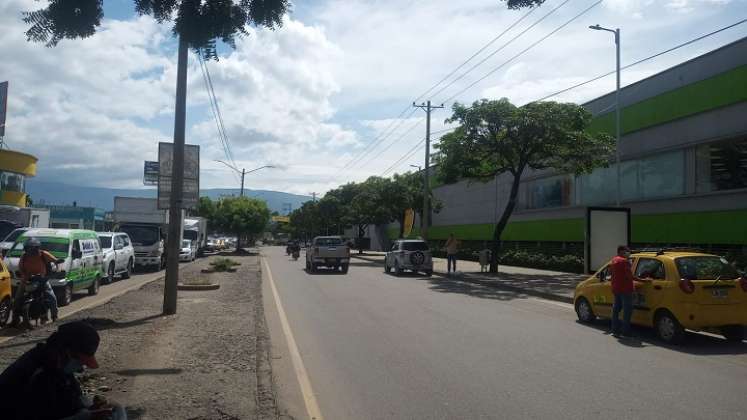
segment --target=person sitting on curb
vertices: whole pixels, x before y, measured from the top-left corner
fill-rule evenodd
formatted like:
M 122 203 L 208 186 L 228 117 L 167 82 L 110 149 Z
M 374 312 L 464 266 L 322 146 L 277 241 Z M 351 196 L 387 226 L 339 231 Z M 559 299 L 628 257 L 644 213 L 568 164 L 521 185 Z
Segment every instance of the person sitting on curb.
M 90 420 L 111 419 L 117 413 L 117 419 L 123 418 L 124 412 L 121 407 L 113 407 L 101 398 L 92 403 L 88 402 L 84 396 L 80 384 L 74 374 L 82 372 L 85 366 L 95 369 L 99 367 L 95 356 L 100 340 L 99 334 L 89 323 L 82 321 L 75 321 L 58 326 L 58 330 L 49 336 L 46 342 L 37 344 L 9 366 L 0 375 L 0 393 L 9 403 L 4 406 L 4 419 L 15 420 Z

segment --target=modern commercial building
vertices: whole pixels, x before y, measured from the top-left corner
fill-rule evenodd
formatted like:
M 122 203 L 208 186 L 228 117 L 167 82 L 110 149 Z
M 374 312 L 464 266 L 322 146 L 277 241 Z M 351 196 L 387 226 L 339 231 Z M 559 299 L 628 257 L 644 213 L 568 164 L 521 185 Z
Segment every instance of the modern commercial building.
M 106 213 L 104 210 L 92 207 L 80 207 L 76 205 L 45 205 L 50 211 L 50 228 L 77 229 L 88 229 L 98 231 L 104 231 L 106 227 Z
M 747 37 L 625 87 L 621 93 L 622 112 L 621 167 L 621 206 L 631 208 L 632 244 L 640 246 L 687 245 L 733 253 L 747 253 Z M 518 206 L 501 238 L 516 247 L 536 247 L 583 255 L 585 212 L 588 206 L 615 206 L 617 168 L 613 162 L 608 168 L 597 169 L 591 174 L 578 176 L 550 171 L 527 173 L 521 183 Z M 445 239 L 451 231 L 465 241 L 486 241 L 491 239 L 495 221 L 505 207 L 511 180 L 509 176 L 501 176 L 489 183 L 463 182 L 435 187 L 434 196 L 445 204 L 439 214 L 434 214 L 428 237 L 435 240 Z M 615 136 L 615 96 L 613 92 L 583 105 L 595 115 L 591 130 L 605 131 Z M 389 237 L 396 236 L 396 229 L 390 225 L 388 231 Z

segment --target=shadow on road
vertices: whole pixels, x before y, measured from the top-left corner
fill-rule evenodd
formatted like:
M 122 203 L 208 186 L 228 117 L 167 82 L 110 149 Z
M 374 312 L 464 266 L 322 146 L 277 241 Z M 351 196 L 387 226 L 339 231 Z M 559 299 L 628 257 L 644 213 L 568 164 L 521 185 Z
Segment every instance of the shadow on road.
M 126 410 L 128 420 L 129 419 L 138 419 L 142 418 L 145 413 L 146 409 L 138 407 L 134 408 L 127 407 Z
M 517 299 L 527 299 L 529 295 L 515 291 L 497 288 L 461 281 L 459 279 L 446 277 L 425 277 L 415 274 L 407 273 L 411 275 L 403 275 L 402 278 L 407 277 L 415 278 L 418 280 L 430 282 L 430 289 L 442 293 L 456 293 L 479 298 L 506 301 Z
M 88 322 L 98 330 L 108 330 L 123 329 L 144 324 L 154 319 L 160 318 L 164 315 L 160 313 L 129 321 L 120 322 L 107 318 L 88 318 L 84 320 Z
M 635 337 L 634 339 L 619 339 L 620 344 L 636 347 L 656 346 L 683 353 L 694 355 L 738 355 L 747 354 L 747 342 L 735 343 L 729 342 L 722 338 L 696 332 L 686 331 L 685 338 L 681 344 L 677 345 L 666 344 L 657 338 L 653 329 L 639 326 L 631 326 Z M 598 320 L 590 324 L 584 324 L 577 321 L 576 322 L 588 327 L 593 328 L 605 333 L 610 330 L 610 324 L 608 320 Z
M 181 374 L 184 370 L 180 368 L 157 368 L 153 369 L 125 369 L 112 372 L 118 375 L 130 377 L 152 375 L 170 375 Z

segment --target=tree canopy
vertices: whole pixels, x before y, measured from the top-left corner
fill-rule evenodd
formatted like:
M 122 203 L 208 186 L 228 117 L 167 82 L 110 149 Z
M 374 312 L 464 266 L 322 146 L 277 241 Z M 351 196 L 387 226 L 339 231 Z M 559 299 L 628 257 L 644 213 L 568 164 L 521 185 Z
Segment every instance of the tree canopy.
M 496 224 L 494 234 L 493 259 L 490 270 L 497 270 L 497 254 L 500 237 L 515 207 L 521 178 L 526 170 L 554 169 L 563 173 L 587 173 L 600 166 L 607 166 L 615 146 L 614 139 L 603 133 L 594 134 L 587 131 L 592 117 L 590 113 L 582 107 L 573 103 L 534 102 L 518 108 L 504 98 L 499 100 L 479 100 L 468 107 L 457 102 L 453 107 L 453 116 L 446 121 L 460 124 L 456 130 L 442 137 L 440 143 L 435 146 L 438 151 L 435 158 L 438 165 L 438 175 L 444 182 L 454 182 L 461 179 L 488 181 L 502 174 L 510 174 L 513 178 L 511 190 L 503 212 Z
M 230 232 L 234 233 L 238 236 L 239 240 L 244 237 L 255 238 L 264 231 L 268 224 L 270 219 L 270 212 L 265 201 L 246 197 L 230 197 L 221 199 L 217 202 L 215 214 L 215 222 L 218 228 L 226 232 Z
M 160 23 L 174 20 L 173 33 L 184 38 L 192 48 L 201 50 L 206 58 L 216 58 L 216 40 L 218 39 L 235 48 L 236 37 L 247 35 L 246 25 L 254 25 L 274 28 L 282 25 L 283 16 L 289 9 L 291 3 L 287 0 L 133 0 L 135 9 L 138 14 L 151 16 Z M 48 0 L 48 6 L 24 14 L 24 21 L 31 25 L 26 33 L 28 39 L 37 42 L 42 42 L 49 46 L 54 46 L 64 39 L 86 38 L 95 34 L 104 16 L 103 7 L 103 0 Z

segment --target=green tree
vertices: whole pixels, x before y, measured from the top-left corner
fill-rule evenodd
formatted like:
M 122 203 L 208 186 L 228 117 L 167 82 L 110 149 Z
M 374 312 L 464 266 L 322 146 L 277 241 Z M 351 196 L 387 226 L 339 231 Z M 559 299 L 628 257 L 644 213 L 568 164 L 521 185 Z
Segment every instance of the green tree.
M 424 179 L 422 173 L 412 172 L 409 171 L 403 174 L 393 174 L 392 181 L 399 186 L 395 191 L 401 198 L 392 202 L 400 205 L 396 212 L 396 216 L 395 220 L 399 221 L 400 229 L 399 236 L 401 239 L 404 235 L 404 223 L 405 211 L 411 208 L 419 216 L 421 221 L 423 220 L 423 211 Z M 430 192 L 430 203 L 431 209 L 434 213 L 438 213 L 442 208 L 442 202 L 434 197 L 431 189 Z
M 245 238 L 252 242 L 264 231 L 268 224 L 270 219 L 270 212 L 265 201 L 247 197 L 230 197 L 219 200 L 216 207 L 215 219 L 217 227 L 225 232 L 231 232 L 237 234 L 237 251 L 241 249 L 242 240 Z
M 443 137 L 437 146 L 438 152 L 435 159 L 438 165 L 438 175 L 444 182 L 454 182 L 461 178 L 472 180 L 489 181 L 502 174 L 509 174 L 512 179 L 510 193 L 502 214 L 497 221 L 493 235 L 493 249 L 490 270 L 496 273 L 500 238 L 515 207 L 522 175 L 528 170 L 554 169 L 558 171 L 578 174 L 591 172 L 596 167 L 607 166 L 615 144 L 613 138 L 603 133 L 595 134 L 587 132 L 591 119 L 591 114 L 581 106 L 569 103 L 545 102 L 535 102 L 519 107 L 514 106 L 507 98 L 497 100 L 483 100 L 474 102 L 470 108 L 456 102 L 453 107 L 453 116 L 446 121 L 460 124 L 457 129 Z
M 302 238 L 306 240 L 310 239 L 317 235 L 321 225 L 321 221 L 318 203 L 311 201 L 307 201 L 299 208 L 294 210 L 290 215 L 290 229 L 293 236 L 297 238 Z
M 197 206 L 194 210 L 194 212 L 197 216 L 205 218 L 207 221 L 208 230 L 213 232 L 216 228 L 216 219 L 215 221 L 217 207 L 215 202 L 208 197 L 200 197 Z

